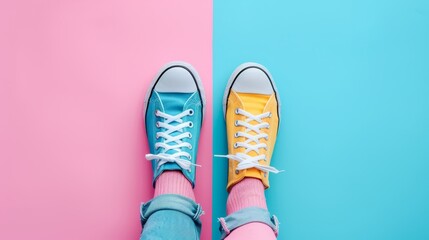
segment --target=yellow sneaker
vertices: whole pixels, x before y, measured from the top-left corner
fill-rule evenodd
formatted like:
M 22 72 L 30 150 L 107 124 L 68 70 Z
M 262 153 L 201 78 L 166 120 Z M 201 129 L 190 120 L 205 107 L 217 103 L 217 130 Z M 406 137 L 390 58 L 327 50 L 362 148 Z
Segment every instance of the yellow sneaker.
M 228 191 L 237 183 L 246 177 L 259 178 L 267 189 L 269 186 L 268 176 L 269 172 L 278 173 L 280 171 L 269 165 L 274 148 L 279 125 L 279 117 L 280 105 L 277 90 L 267 69 L 260 64 L 252 63 L 246 63 L 239 66 L 232 74 L 226 88 L 223 101 L 224 115 L 226 122 L 228 145 L 228 155 L 216 155 L 219 157 L 225 157 L 229 158 Z

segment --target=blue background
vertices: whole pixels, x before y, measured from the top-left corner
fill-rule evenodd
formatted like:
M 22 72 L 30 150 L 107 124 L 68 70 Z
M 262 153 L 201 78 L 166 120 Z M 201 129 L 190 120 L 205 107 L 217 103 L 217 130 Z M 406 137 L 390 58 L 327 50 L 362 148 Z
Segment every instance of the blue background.
M 272 165 L 286 172 L 270 176 L 271 188 L 266 191 L 270 211 L 278 216 L 281 222 L 279 239 L 298 240 L 313 239 L 429 239 L 429 5 L 429 1 L 403 0 L 326 0 L 274 1 L 214 0 L 214 154 L 223 154 L 227 153 L 224 121 L 221 104 L 224 90 L 230 74 L 242 62 L 255 61 L 264 65 L 270 70 L 279 89 L 282 105 L 282 120 Z M 217 217 L 225 215 L 227 168 L 227 159 L 214 158 L 214 196 L 213 216 Z M 217 220 L 213 220 L 214 239 L 219 239 Z

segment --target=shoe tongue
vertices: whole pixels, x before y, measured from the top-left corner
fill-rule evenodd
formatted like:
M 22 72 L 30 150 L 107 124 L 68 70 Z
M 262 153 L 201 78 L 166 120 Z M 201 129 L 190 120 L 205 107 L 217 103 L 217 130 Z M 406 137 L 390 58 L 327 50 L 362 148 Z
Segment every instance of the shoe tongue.
M 267 103 L 270 97 L 270 95 L 261 94 L 247 93 L 237 93 L 244 107 L 244 110 L 254 115 L 258 115 L 264 113 L 264 110 Z
M 183 112 L 185 103 L 186 103 L 193 93 L 163 93 L 157 92 L 161 100 L 163 107 L 163 112 L 173 116 L 179 114 Z M 176 136 L 182 133 L 183 132 L 176 132 L 178 131 L 171 133 L 171 136 Z M 169 150 L 164 153 L 171 154 L 173 154 L 177 152 L 174 150 Z M 169 142 L 168 145 L 172 146 L 174 145 L 178 145 L 174 142 Z M 178 122 L 169 123 L 174 126 L 179 124 Z M 181 157 L 184 159 L 186 158 Z
M 162 93 L 158 92 L 158 94 L 161 100 L 164 110 L 165 113 L 172 115 L 176 115 L 183 112 L 184 109 L 183 109 L 186 102 L 193 93 Z

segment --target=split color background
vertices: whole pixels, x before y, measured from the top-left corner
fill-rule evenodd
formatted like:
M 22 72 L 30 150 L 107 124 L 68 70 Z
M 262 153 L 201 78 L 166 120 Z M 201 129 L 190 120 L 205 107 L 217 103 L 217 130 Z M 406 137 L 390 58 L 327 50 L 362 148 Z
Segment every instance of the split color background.
M 282 111 L 280 131 L 272 165 L 286 171 L 277 175 L 270 175 L 271 188 L 266 191 L 269 209 L 278 216 L 281 223 L 279 240 L 332 240 L 429 239 L 429 174 L 429 2 L 422 0 L 330 0 L 276 1 L 214 0 L 214 103 L 214 153 L 226 154 L 224 123 L 221 104 L 224 89 L 230 74 L 241 62 L 254 61 L 264 64 L 271 72 L 281 95 Z M 214 157 L 213 189 L 214 193 L 213 216 L 225 215 L 227 160 Z M 218 239 L 218 232 L 214 231 L 213 239 Z M 213 230 L 219 226 L 213 221 Z
M 203 167 L 198 169 L 196 195 L 204 208 L 202 240 L 219 239 L 216 217 L 225 215 L 227 160 L 214 158 L 212 166 L 212 154 L 226 154 L 226 144 L 221 106 L 221 99 L 228 77 L 237 65 L 246 61 L 260 62 L 269 68 L 279 88 L 283 105 L 281 125 L 273 165 L 286 172 L 271 176 L 272 188 L 267 191 L 269 209 L 281 219 L 280 239 L 372 239 L 429 239 L 429 174 L 429 3 L 423 0 L 376 0 L 233 1 L 163 0 L 157 1 L 117 0 L 61 1 L 2 0 L 0 4 L 0 239 L 128 240 L 137 239 L 140 232 L 138 205 L 152 196 L 150 167 L 144 156 L 147 150 L 142 119 L 142 103 L 147 86 L 159 67 L 170 60 L 184 60 L 193 64 L 203 79 L 209 103 L 203 129 L 199 160 Z

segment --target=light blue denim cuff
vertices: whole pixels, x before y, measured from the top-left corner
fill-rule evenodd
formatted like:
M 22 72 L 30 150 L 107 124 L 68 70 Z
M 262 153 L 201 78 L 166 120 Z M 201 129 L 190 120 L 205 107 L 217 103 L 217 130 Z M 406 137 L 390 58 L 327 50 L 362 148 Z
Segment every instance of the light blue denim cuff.
M 193 200 L 180 195 L 172 194 L 164 194 L 156 197 L 150 201 L 145 203 L 142 203 L 140 209 L 140 215 L 142 227 L 152 214 L 158 211 L 163 210 L 172 210 L 180 212 L 187 215 L 193 219 L 196 225 L 201 225 L 200 216 L 204 213 L 202 209 L 200 204 L 195 203 Z
M 279 229 L 279 224 L 278 220 L 276 216 L 270 216 L 270 213 L 266 209 L 255 207 L 248 207 L 250 208 L 245 208 L 231 214 L 224 218 L 219 218 L 220 225 L 221 239 L 223 239 L 229 235 L 233 230 L 248 223 L 254 222 L 258 222 L 266 224 L 272 228 L 277 237 Z

